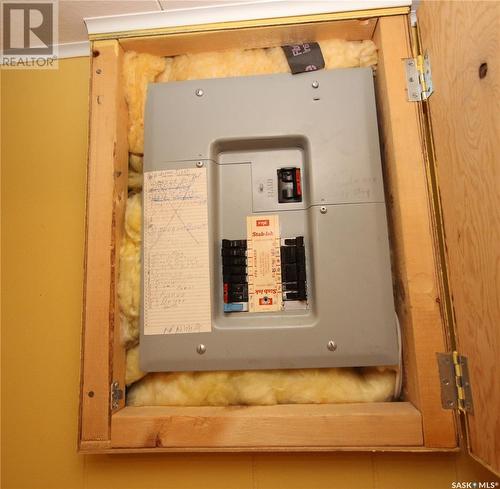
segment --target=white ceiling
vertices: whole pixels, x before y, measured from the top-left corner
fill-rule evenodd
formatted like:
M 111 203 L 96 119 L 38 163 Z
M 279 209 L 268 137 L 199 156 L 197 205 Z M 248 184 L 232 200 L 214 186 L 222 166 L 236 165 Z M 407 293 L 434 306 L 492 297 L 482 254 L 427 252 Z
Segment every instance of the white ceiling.
M 83 19 L 89 17 L 121 14 L 152 11 L 157 11 L 161 10 L 159 2 L 155 0 L 145 0 L 127 1 L 111 0 L 105 1 L 89 0 L 85 1 L 75 0 L 59 0 L 59 43 L 77 42 L 87 40 L 87 33 Z
M 111 0 L 105 1 L 89 0 L 85 1 L 77 0 L 59 0 L 59 43 L 76 42 L 86 40 L 87 36 L 83 18 L 100 16 L 124 14 L 140 12 L 146 12 L 213 5 L 219 5 L 233 3 L 237 3 L 239 0 L 124 0 Z
M 108 0 L 104 1 L 96 0 L 59 0 L 58 5 L 59 26 L 58 37 L 58 43 L 62 44 L 86 41 L 88 39 L 87 33 L 83 19 L 89 17 L 94 17 L 142 12 L 151 12 L 165 10 L 171 10 L 204 6 L 232 4 L 249 0 Z M 26 0 L 9 0 L 9 2 L 26 2 Z M 0 48 L 2 41 L 2 36 L 0 36 Z
M 124 0 L 111 0 L 105 1 L 89 0 L 85 1 L 75 0 L 59 0 L 59 43 L 76 42 L 86 40 L 87 38 L 86 30 L 82 18 L 142 12 L 146 12 L 213 5 L 220 5 L 232 3 L 237 3 L 245 0 Z

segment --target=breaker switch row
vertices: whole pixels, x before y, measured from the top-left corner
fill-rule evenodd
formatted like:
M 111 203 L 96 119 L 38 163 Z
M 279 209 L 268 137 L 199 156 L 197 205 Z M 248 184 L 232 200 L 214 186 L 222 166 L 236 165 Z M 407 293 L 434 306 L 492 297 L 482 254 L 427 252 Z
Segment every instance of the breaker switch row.
M 223 239 L 221 249 L 222 261 L 224 312 L 241 312 L 248 311 L 248 291 L 247 260 L 246 254 L 247 248 L 247 240 L 231 240 Z
M 306 266 L 304 240 L 302 236 L 294 238 L 287 238 L 282 241 L 281 252 L 282 285 L 283 287 L 283 299 L 286 301 L 303 301 L 307 300 L 306 273 Z

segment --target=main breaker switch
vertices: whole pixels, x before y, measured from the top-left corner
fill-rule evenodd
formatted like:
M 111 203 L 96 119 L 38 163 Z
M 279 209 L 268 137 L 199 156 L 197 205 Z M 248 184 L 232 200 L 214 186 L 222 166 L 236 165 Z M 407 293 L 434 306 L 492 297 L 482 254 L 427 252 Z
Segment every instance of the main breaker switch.
M 301 173 L 300 168 L 294 167 L 288 167 L 286 168 L 281 168 L 277 170 L 278 176 L 278 199 L 279 203 L 302 202 L 302 196 Z

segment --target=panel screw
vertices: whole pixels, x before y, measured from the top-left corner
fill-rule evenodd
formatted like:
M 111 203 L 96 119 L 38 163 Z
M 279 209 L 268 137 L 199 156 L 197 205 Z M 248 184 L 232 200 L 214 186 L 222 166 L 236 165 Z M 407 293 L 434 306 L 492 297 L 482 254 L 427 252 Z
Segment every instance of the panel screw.
M 197 167 L 199 168 L 203 167 L 203 163 L 202 161 L 198 161 L 196 164 Z
M 196 89 L 195 94 L 197 94 L 195 95 L 199 97 L 203 96 L 204 92 L 202 89 Z
M 197 353 L 200 354 L 200 355 L 205 353 L 206 351 L 206 346 L 203 344 L 199 344 L 196 349 Z
M 329 342 L 328 340 L 327 346 L 328 350 L 332 351 L 332 352 L 336 350 L 337 349 L 337 345 L 334 340 L 330 340 Z
M 316 80 L 312 82 L 312 88 L 316 89 L 317 88 L 319 87 L 319 82 Z
M 322 206 L 320 207 L 320 211 L 322 214 L 326 214 L 327 212 L 327 208 L 326 206 Z

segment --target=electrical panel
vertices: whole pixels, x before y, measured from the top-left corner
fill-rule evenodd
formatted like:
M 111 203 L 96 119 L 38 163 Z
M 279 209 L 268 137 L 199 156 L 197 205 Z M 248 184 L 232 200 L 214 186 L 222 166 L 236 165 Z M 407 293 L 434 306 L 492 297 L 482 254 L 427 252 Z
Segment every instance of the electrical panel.
M 145 371 L 162 371 L 392 365 L 398 363 L 398 342 L 391 277 L 390 258 L 372 73 L 371 68 L 352 68 L 292 75 L 286 74 L 151 84 L 148 90 L 145 123 L 143 262 L 141 319 L 140 366 Z

